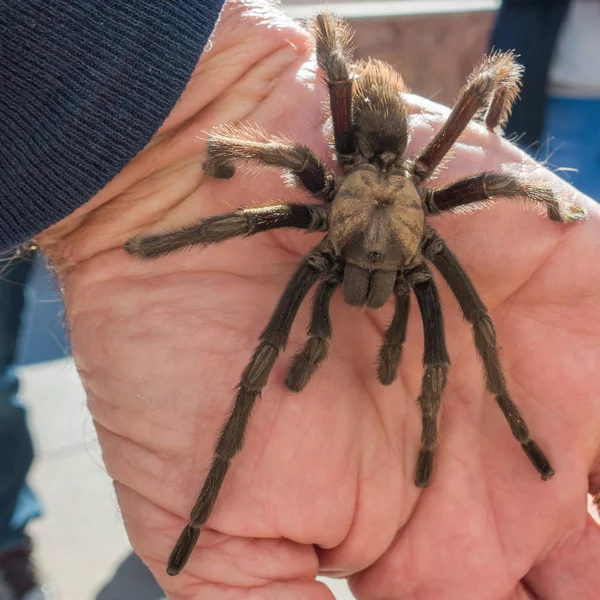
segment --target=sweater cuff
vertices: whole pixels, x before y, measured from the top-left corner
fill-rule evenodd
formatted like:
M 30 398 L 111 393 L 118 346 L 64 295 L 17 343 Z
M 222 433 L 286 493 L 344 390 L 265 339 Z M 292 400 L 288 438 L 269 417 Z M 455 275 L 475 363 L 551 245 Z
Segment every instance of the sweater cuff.
M 145 146 L 167 117 L 187 84 L 219 16 L 223 0 L 138 0 L 134 2 L 119 0 L 21 0 L 0 3 L 0 250 L 5 250 L 25 241 L 65 217 L 90 199 L 104 186 Z

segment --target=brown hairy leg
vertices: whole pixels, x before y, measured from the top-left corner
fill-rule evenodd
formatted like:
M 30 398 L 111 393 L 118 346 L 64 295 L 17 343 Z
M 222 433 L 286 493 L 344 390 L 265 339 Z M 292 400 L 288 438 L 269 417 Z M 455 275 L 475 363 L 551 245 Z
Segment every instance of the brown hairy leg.
M 433 470 L 435 448 L 438 440 L 438 419 L 442 396 L 446 382 L 448 366 L 450 362 L 446 347 L 442 310 L 437 289 L 433 280 L 430 268 L 419 270 L 417 281 L 412 286 L 420 308 L 424 330 L 424 349 L 423 360 L 424 370 L 420 395 L 418 399 L 422 412 L 422 426 L 421 447 L 418 461 L 415 484 L 422 488 L 428 487 Z
M 431 261 L 447 282 L 456 298 L 467 321 L 471 324 L 476 348 L 484 366 L 487 390 L 493 394 L 509 425 L 514 437 L 518 440 L 529 459 L 544 480 L 550 479 L 555 472 L 549 461 L 537 443 L 531 439 L 528 427 L 515 404 L 510 397 L 500 362 L 496 342 L 496 335 L 493 323 L 481 298 L 458 260 L 447 247 L 441 237 L 434 230 L 428 231 L 429 239 L 424 250 L 427 259 Z
M 229 178 L 235 173 L 234 160 L 251 161 L 288 170 L 292 172 L 299 183 L 311 193 L 324 200 L 330 200 L 335 184 L 335 178 L 325 167 L 321 160 L 307 147 L 282 137 L 270 137 L 263 130 L 245 125 L 223 125 L 212 132 L 208 142 L 207 157 L 203 165 L 206 174 L 218 178 Z
M 207 521 L 212 511 L 232 460 L 243 447 L 245 432 L 253 408 L 279 354 L 286 346 L 294 319 L 302 302 L 312 287 L 321 276 L 332 267 L 326 240 L 305 256 L 288 283 L 267 325 L 259 337 L 260 342 L 243 372 L 239 383 L 231 412 L 221 432 L 215 447 L 211 467 L 194 506 L 191 511 L 189 523 L 181 533 L 169 558 L 167 572 L 171 575 L 177 575 L 186 564 L 200 534 L 200 529 Z
M 475 69 L 460 93 L 459 98 L 446 122 L 442 128 L 425 148 L 415 159 L 415 178 L 417 183 L 421 183 L 431 176 L 472 119 L 476 117 L 488 108 L 485 120 L 488 127 L 492 128 L 506 120 L 519 91 L 522 67 L 516 63 L 514 55 L 509 53 L 495 53 L 485 58 Z
M 394 288 L 395 300 L 395 310 L 393 318 L 388 328 L 383 335 L 383 343 L 380 349 L 378 360 L 378 377 L 380 382 L 384 385 L 390 385 L 397 377 L 397 373 L 401 357 L 403 345 L 406 337 L 406 333 L 410 304 L 409 288 L 406 282 L 397 280 Z
M 550 186 L 529 182 L 507 173 L 485 172 L 458 181 L 443 188 L 423 190 L 425 205 L 428 215 L 433 215 L 465 205 L 492 200 L 497 197 L 522 198 L 544 206 L 550 219 L 564 223 L 585 219 L 586 213 L 585 209 L 579 205 L 569 205 L 562 208 L 558 198 Z
M 332 334 L 330 315 L 330 302 L 334 292 L 341 284 L 343 277 L 343 270 L 339 264 L 334 270 L 319 286 L 314 297 L 310 324 L 308 330 L 309 339 L 301 350 L 292 359 L 286 381 L 287 388 L 295 392 L 301 391 L 307 384 L 319 366 L 327 356 L 329 344 Z
M 352 35 L 347 24 L 331 14 L 319 14 L 314 19 L 312 29 L 316 39 L 317 58 L 319 66 L 324 70 L 329 90 L 331 112 L 335 139 L 335 146 L 340 165 L 345 165 L 344 157 L 352 154 L 355 150 L 355 135 L 352 117 L 352 96 L 353 80 L 349 70 L 352 52 L 351 40 Z
M 324 206 L 316 205 L 287 204 L 258 208 L 247 208 L 223 215 L 208 218 L 194 225 L 173 231 L 135 237 L 127 241 L 124 247 L 130 253 L 142 259 L 154 259 L 185 247 L 218 243 L 239 236 L 247 236 L 277 228 L 290 227 L 312 231 L 326 231 L 328 227 L 328 209 Z

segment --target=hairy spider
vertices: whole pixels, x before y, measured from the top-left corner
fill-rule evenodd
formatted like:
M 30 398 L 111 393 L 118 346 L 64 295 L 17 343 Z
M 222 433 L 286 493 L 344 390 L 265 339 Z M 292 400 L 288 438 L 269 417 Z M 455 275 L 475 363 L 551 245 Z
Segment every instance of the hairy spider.
M 248 208 L 210 218 L 180 230 L 134 238 L 126 243 L 126 250 L 143 259 L 153 259 L 187 246 L 205 245 L 283 227 L 325 232 L 323 240 L 305 255 L 287 285 L 240 380 L 231 412 L 219 436 L 209 472 L 186 525 L 171 554 L 167 572 L 174 576 L 184 567 L 212 510 L 233 457 L 241 450 L 252 409 L 280 352 L 285 348 L 296 313 L 312 287 L 318 282 L 306 344 L 293 359 L 285 382 L 292 392 L 302 390 L 326 355 L 332 333 L 329 314 L 330 299 L 340 285 L 347 304 L 377 309 L 394 296 L 395 313 L 379 351 L 378 376 L 382 384 L 390 385 L 396 377 L 406 332 L 410 289 L 416 294 L 424 326 L 424 373 L 418 401 L 422 410 L 421 447 L 416 470 L 416 486 L 427 487 L 432 474 L 437 436 L 437 421 L 449 363 L 439 296 L 428 263 L 432 263 L 447 281 L 473 331 L 474 342 L 485 371 L 487 388 L 494 396 L 518 442 L 544 481 L 555 473 L 543 451 L 531 437 L 527 425 L 508 392 L 498 356 L 494 326 L 486 308 L 462 266 L 428 222 L 427 217 L 462 206 L 501 197 L 522 197 L 543 206 L 552 220 L 568 222 L 585 218 L 585 212 L 579 206 L 563 207 L 549 187 L 524 181 L 509 173 L 483 172 L 439 188 L 420 187 L 433 174 L 472 118 L 482 120 L 491 131 L 504 124 L 519 90 L 521 70 L 512 53 L 496 53 L 484 59 L 470 76 L 443 128 L 414 158 L 405 158 L 409 135 L 407 107 L 400 93 L 406 91 L 401 78 L 388 64 L 373 60 L 352 65 L 349 28 L 340 19 L 323 13 L 315 17 L 311 25 L 316 38 L 317 56 L 329 89 L 336 159 L 344 175 L 334 175 L 309 148 L 246 126 L 224 125 L 210 135 L 204 172 L 216 178 L 231 178 L 236 170 L 232 161 L 239 159 L 283 168 L 292 173 L 297 183 L 319 200 L 320 204 L 287 204 L 258 208 Z

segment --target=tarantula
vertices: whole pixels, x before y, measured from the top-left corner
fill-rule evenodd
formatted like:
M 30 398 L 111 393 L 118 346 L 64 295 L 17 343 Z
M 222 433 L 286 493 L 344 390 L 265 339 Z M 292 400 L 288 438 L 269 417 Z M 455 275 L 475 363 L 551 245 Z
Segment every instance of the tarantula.
M 143 259 L 153 259 L 187 246 L 204 245 L 285 227 L 326 233 L 322 241 L 304 256 L 287 285 L 238 384 L 233 407 L 217 441 L 211 466 L 189 520 L 170 556 L 167 573 L 175 575 L 184 567 L 212 510 L 232 459 L 241 449 L 251 412 L 278 356 L 285 347 L 299 307 L 317 281 L 306 345 L 293 358 L 285 384 L 295 393 L 303 389 L 327 354 L 332 332 L 329 313 L 330 299 L 340 285 L 348 305 L 378 309 L 393 296 L 396 310 L 379 352 L 378 379 L 386 386 L 395 380 L 406 332 L 411 289 L 416 295 L 424 326 L 424 373 L 418 401 L 422 410 L 422 437 L 416 472 L 416 486 L 427 487 L 432 474 L 437 436 L 437 421 L 449 364 L 439 297 L 428 262 L 433 264 L 447 281 L 473 331 L 474 342 L 485 371 L 487 388 L 494 396 L 519 444 L 544 481 L 555 473 L 546 455 L 530 435 L 527 425 L 509 394 L 499 360 L 494 327 L 486 308 L 461 264 L 426 220 L 428 216 L 499 197 L 522 197 L 543 206 L 553 221 L 568 222 L 585 218 L 583 208 L 562 207 L 550 187 L 526 182 L 509 173 L 483 172 L 439 188 L 422 188 L 472 119 L 481 119 L 491 131 L 504 124 L 519 91 L 521 70 L 512 53 L 494 53 L 483 60 L 470 76 L 443 128 L 414 158 L 405 157 L 409 136 L 407 106 L 401 94 L 406 91 L 400 76 L 386 63 L 373 60 L 352 64 L 349 27 L 335 16 L 320 14 L 312 22 L 318 61 L 328 84 L 336 160 L 344 175 L 334 175 L 308 147 L 280 138 L 268 138 L 264 133 L 246 126 L 219 127 L 210 135 L 204 173 L 221 179 L 234 176 L 236 159 L 287 169 L 297 183 L 321 202 L 248 208 L 210 218 L 180 230 L 134 238 L 125 243 L 127 251 Z

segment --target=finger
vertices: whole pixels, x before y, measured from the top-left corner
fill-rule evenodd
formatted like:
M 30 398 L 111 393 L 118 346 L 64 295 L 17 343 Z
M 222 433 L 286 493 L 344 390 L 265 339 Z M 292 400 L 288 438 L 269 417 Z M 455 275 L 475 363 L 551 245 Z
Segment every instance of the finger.
M 597 518 L 600 517 L 600 457 L 598 457 L 595 464 L 592 468 L 589 478 L 589 491 L 591 502 L 589 509 L 592 515 Z
M 598 566 L 600 555 L 600 526 L 588 513 L 583 529 L 575 532 L 565 541 L 558 545 L 544 562 L 532 570 L 525 580 L 536 595 L 544 600 L 593 600 L 598 598 L 600 594 L 600 570 Z
M 542 600 L 538 597 L 537 597 L 525 583 L 520 582 L 516 589 L 506 600 Z
M 166 559 L 184 522 L 126 485 L 115 482 L 115 488 L 129 537 L 136 552 L 152 572 L 161 587 L 171 600 L 232 600 L 237 597 L 246 600 L 334 600 L 334 596 L 323 583 L 316 581 L 318 563 L 313 546 L 300 544 L 282 538 L 264 539 L 228 536 L 209 530 L 203 532 L 188 564 L 182 573 L 174 577 L 166 576 Z

